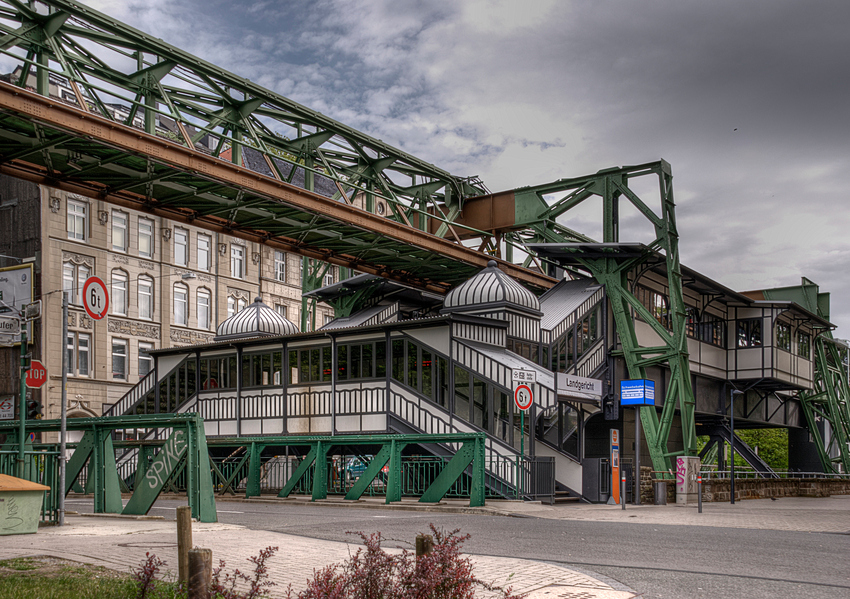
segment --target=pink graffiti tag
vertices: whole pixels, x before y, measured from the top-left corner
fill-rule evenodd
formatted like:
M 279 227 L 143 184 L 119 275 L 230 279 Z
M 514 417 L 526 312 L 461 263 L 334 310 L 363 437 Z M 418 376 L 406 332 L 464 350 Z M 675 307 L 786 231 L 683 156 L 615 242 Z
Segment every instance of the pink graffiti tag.
M 684 486 L 686 479 L 686 472 L 685 461 L 681 459 L 677 459 L 677 472 L 676 474 L 677 486 Z

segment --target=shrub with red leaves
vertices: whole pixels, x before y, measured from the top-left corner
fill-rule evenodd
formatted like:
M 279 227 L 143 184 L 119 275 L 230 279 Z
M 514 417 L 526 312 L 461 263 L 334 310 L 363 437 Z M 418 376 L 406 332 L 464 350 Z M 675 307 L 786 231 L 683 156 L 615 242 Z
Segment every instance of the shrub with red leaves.
M 446 533 L 430 525 L 435 545 L 430 553 L 417 558 L 412 552 L 406 550 L 397 555 L 390 555 L 381 548 L 382 537 L 380 533 L 369 535 L 358 533 L 363 540 L 365 547 L 358 549 L 348 562 L 329 566 L 317 571 L 305 590 L 295 595 L 290 586 L 286 599 L 474 599 L 476 588 L 499 594 L 505 599 L 522 599 L 524 595 L 514 595 L 511 588 L 501 589 L 474 577 L 471 560 L 461 555 L 461 547 L 470 535 L 458 536 L 459 529 Z

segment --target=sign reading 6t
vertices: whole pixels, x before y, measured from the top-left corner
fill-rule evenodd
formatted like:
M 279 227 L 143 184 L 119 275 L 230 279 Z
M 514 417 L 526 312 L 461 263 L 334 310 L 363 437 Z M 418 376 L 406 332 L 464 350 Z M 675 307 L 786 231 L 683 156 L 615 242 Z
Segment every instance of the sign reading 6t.
M 107 289 L 103 281 L 97 277 L 90 277 L 85 282 L 83 289 L 84 306 L 86 311 L 91 318 L 98 321 L 104 317 L 108 309 L 109 301 Z

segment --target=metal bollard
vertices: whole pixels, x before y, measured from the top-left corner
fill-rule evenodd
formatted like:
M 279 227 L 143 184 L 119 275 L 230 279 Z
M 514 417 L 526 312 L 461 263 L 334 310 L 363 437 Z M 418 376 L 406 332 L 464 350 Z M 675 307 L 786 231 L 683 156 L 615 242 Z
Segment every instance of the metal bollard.
M 697 477 L 698 491 L 698 513 L 702 513 L 702 478 L 700 473 Z
M 621 498 L 622 510 L 626 509 L 625 501 L 626 495 L 626 477 L 624 473 L 621 477 Z

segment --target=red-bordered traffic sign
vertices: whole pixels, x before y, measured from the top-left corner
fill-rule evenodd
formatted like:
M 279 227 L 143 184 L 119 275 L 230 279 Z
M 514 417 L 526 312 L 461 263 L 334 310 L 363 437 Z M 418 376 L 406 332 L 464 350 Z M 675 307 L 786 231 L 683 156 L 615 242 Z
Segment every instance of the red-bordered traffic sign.
M 39 360 L 32 360 L 30 370 L 28 370 L 25 379 L 26 387 L 36 389 L 41 388 L 45 383 L 47 379 L 47 369 Z
M 84 285 L 83 290 L 84 306 L 86 311 L 91 318 L 95 320 L 100 320 L 105 316 L 109 305 L 109 297 L 105 283 L 98 277 L 92 276 L 87 279 Z
M 520 410 L 525 411 L 529 409 L 533 402 L 533 393 L 531 387 L 525 384 L 520 384 L 515 389 L 514 397 L 516 405 Z

